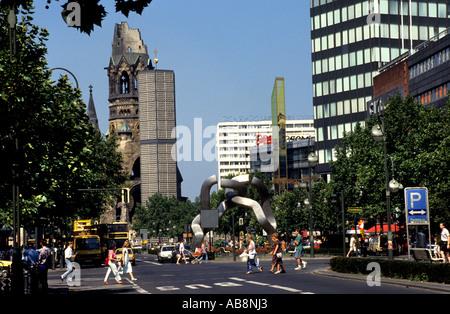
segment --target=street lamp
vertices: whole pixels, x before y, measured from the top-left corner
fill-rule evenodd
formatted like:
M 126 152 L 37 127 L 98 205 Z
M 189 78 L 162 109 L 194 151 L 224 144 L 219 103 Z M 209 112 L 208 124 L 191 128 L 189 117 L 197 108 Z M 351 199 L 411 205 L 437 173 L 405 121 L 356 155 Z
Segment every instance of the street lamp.
M 391 212 L 390 205 L 391 192 L 396 193 L 399 189 L 403 189 L 403 186 L 392 177 L 392 180 L 389 181 L 389 174 L 387 162 L 386 144 L 386 140 L 384 128 L 384 124 L 380 117 L 378 117 L 381 121 L 381 125 L 377 124 L 371 128 L 371 135 L 375 142 L 383 142 L 384 159 L 385 175 L 385 180 L 387 208 L 388 238 L 388 259 L 393 261 L 393 240 L 391 224 Z M 393 161 L 391 156 L 390 158 L 393 172 Z M 394 173 L 391 175 L 394 176 Z
M 305 199 L 305 204 L 309 209 L 309 222 L 310 236 L 311 258 L 315 257 L 314 256 L 314 238 L 313 233 L 312 212 L 312 169 L 318 162 L 318 157 L 315 153 L 314 151 L 311 151 L 307 158 L 307 160 L 309 167 L 309 185 L 310 183 L 309 192 L 309 200 Z

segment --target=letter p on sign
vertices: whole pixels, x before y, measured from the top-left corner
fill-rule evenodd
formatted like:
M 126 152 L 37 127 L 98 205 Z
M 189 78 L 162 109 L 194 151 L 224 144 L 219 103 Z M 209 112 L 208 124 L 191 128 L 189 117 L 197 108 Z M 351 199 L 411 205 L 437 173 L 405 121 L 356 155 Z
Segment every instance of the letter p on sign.
M 422 198 L 420 193 L 414 192 L 413 191 L 410 195 L 411 207 L 409 208 L 413 209 L 414 208 L 414 204 L 415 202 L 419 202 L 421 199 Z

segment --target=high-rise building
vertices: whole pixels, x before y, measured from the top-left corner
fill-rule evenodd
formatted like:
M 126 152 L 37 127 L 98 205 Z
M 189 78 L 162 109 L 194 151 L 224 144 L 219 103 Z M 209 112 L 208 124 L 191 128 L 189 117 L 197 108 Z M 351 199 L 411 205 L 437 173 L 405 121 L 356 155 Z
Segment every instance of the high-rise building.
M 316 173 L 326 176 L 332 172 L 328 162 L 334 159 L 334 147 L 339 145 L 344 133 L 351 131 L 358 122 L 364 124 L 367 114 L 367 104 L 372 98 L 373 77 L 377 75 L 379 68 L 449 27 L 449 0 L 311 0 L 310 14 L 311 18 L 312 58 L 313 70 L 313 94 L 315 137 L 315 149 L 319 157 L 319 163 L 316 167 Z
M 172 149 L 176 143 L 175 133 L 176 121 L 175 94 L 175 76 L 173 71 L 169 70 L 153 70 L 141 71 L 138 76 L 140 85 L 139 96 L 139 104 L 141 172 L 141 191 L 143 205 L 149 197 L 156 193 L 166 196 L 173 196 L 181 200 L 181 186 L 182 178 L 178 170 L 177 165 L 176 149 Z
M 229 174 L 236 175 L 250 173 L 250 163 L 251 161 L 250 148 L 258 146 L 262 146 L 266 147 L 272 144 L 272 121 L 267 120 L 263 121 L 220 122 L 217 126 L 216 141 L 216 148 L 218 159 L 218 170 L 220 180 L 226 178 Z M 291 142 L 314 137 L 314 133 L 313 120 L 288 120 L 285 122 L 286 128 L 286 142 Z M 273 165 L 270 171 L 274 172 Z
M 271 98 L 272 120 L 272 137 L 273 141 L 272 146 L 274 146 L 272 152 L 273 156 L 276 160 L 274 170 L 273 168 L 275 178 L 287 178 L 288 176 L 287 156 L 286 133 L 286 124 L 285 101 L 285 97 L 284 78 L 280 77 L 276 77 Z M 275 187 L 278 193 L 279 186 L 276 185 Z

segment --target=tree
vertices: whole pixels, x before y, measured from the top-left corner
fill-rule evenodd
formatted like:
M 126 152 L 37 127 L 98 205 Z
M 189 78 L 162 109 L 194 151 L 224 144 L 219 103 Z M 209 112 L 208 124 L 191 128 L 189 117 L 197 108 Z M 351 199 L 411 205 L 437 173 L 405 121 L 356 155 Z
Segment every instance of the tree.
M 81 32 L 89 35 L 94 29 L 95 24 L 96 25 L 101 27 L 103 19 L 108 15 L 103 5 L 99 4 L 100 0 L 67 0 L 61 7 L 66 11 L 69 3 L 78 3 L 80 7 L 80 26 L 74 26 Z M 143 11 L 153 0 L 115 0 L 116 12 L 120 12 L 127 17 L 131 11 L 141 15 Z M 30 0 L 0 0 L 0 9 L 6 9 L 14 6 L 18 7 L 21 6 L 25 9 L 30 9 L 34 1 Z M 47 0 L 47 5 L 47 9 L 53 0 Z M 54 0 L 58 2 L 61 0 Z M 111 0 L 104 0 L 109 1 Z
M 402 183 L 404 187 L 427 187 L 429 192 L 429 201 L 432 225 L 434 229 L 440 221 L 450 221 L 448 192 L 450 187 L 450 156 L 449 152 L 450 134 L 450 124 L 448 110 L 450 103 L 440 109 L 430 106 L 422 106 L 411 95 L 404 99 L 399 95 L 390 98 L 381 118 L 385 126 L 387 158 L 390 176 L 389 181 L 394 171 L 396 180 Z M 351 132 L 345 134 L 342 145 L 336 149 L 337 160 L 330 163 L 334 171 L 332 178 L 332 183 L 335 191 L 344 191 L 346 206 L 362 206 L 367 217 L 382 217 L 386 212 L 384 158 L 383 145 L 375 145 L 370 133 L 371 128 L 378 122 L 376 116 L 366 121 L 364 128 L 359 125 Z M 402 191 L 398 193 L 391 193 L 391 208 L 404 208 L 404 199 Z
M 147 229 L 150 236 L 159 237 L 174 237 L 181 236 L 185 231 L 185 225 L 190 225 L 193 219 L 200 211 L 200 203 L 193 203 L 189 200 L 183 201 L 178 201 L 174 196 L 170 197 L 161 195 L 157 193 L 150 197 L 145 204 L 136 207 L 136 217 L 134 222 L 132 228 L 137 231 L 141 229 Z
M 79 189 L 94 188 L 111 188 L 118 187 L 126 180 L 121 165 L 121 155 L 116 152 L 117 145 L 113 137 L 107 140 L 93 128 L 86 113 L 79 89 L 74 89 L 65 76 L 57 82 L 50 81 L 51 73 L 45 60 L 46 50 L 45 42 L 48 36 L 47 31 L 32 24 L 31 12 L 25 8 L 21 10 L 21 21 L 17 26 L 16 52 L 11 61 L 9 47 L 9 25 L 5 22 L 6 11 L 1 9 L 0 44 L 0 152 L 2 156 L 0 183 L 1 191 L 11 191 L 14 183 L 19 187 L 22 222 L 27 226 L 35 225 L 41 220 L 50 221 L 56 225 L 74 217 L 93 218 L 98 217 L 103 210 L 112 193 L 107 191 L 92 193 L 81 193 Z M 11 225 L 12 193 L 1 193 L 0 218 L 1 224 Z
M 277 223 L 277 231 L 281 234 L 290 234 L 297 228 L 304 229 L 308 229 L 309 215 L 309 210 L 304 204 L 304 200 L 308 197 L 306 189 L 298 187 L 292 191 L 285 190 L 280 194 L 273 197 L 272 206 Z

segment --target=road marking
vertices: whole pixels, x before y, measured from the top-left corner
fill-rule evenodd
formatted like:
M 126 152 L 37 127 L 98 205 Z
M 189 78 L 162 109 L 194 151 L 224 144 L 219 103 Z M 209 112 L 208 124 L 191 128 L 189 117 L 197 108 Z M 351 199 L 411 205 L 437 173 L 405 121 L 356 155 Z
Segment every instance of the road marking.
M 292 288 L 276 285 L 271 285 L 272 289 L 273 288 L 289 291 L 289 292 L 302 293 L 302 290 L 300 290 Z
M 271 285 L 271 284 L 254 281 L 252 281 L 236 277 L 229 277 L 230 280 L 233 280 L 243 282 L 249 284 L 264 286 L 270 286 L 271 288 L 284 290 L 295 293 L 308 294 L 314 294 L 310 292 L 305 292 L 301 290 L 293 288 L 277 285 Z
M 196 290 L 200 288 L 204 288 L 211 289 L 212 287 L 207 285 L 201 284 L 192 284 L 190 285 L 185 285 L 185 287 L 191 289 Z
M 162 287 L 157 287 L 155 288 L 161 291 L 174 291 L 179 290 L 181 289 L 174 286 L 160 286 Z
M 132 285 L 134 289 L 135 290 L 141 294 L 151 294 L 151 293 L 142 288 L 135 283 L 131 280 L 127 278 L 126 279 L 127 281 L 132 284 Z
M 243 285 L 231 282 L 218 282 L 220 283 L 215 283 L 213 284 L 219 286 L 224 287 L 236 287 L 241 286 Z
M 162 265 L 163 264 L 154 262 L 143 260 L 139 260 L 139 262 L 141 262 L 155 265 L 162 266 Z
M 238 281 L 244 282 L 257 285 L 265 286 L 269 286 L 271 284 L 264 283 L 253 281 L 248 281 L 244 279 L 236 277 L 230 277 L 229 279 L 233 280 Z

